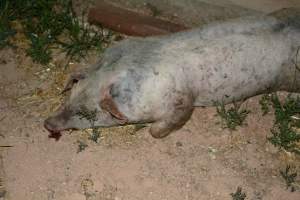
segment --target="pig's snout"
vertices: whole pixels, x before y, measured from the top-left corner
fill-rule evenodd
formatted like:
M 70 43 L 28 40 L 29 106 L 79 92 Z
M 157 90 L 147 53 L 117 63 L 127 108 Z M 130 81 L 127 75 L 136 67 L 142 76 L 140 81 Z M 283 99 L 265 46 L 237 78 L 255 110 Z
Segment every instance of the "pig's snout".
M 50 117 L 48 118 L 44 121 L 44 125 L 45 129 L 46 129 L 50 132 L 57 132 L 59 131 L 55 123 L 54 117 Z
M 54 117 L 50 117 L 48 118 L 44 121 L 44 125 L 45 129 L 49 131 L 50 135 L 49 133 L 49 138 L 54 138 L 57 142 L 61 136 L 61 130 L 59 130 L 55 122 L 55 118 Z

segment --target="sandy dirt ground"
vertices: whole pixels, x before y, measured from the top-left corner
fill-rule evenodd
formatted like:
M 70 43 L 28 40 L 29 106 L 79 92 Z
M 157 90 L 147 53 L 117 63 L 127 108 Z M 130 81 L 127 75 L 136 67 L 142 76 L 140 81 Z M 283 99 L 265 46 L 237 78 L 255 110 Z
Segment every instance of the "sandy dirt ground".
M 242 105 L 251 111 L 247 119 L 247 125 L 232 131 L 222 128 L 219 118 L 216 114 L 215 108 L 197 108 L 191 118 L 185 126 L 168 137 L 160 140 L 154 139 L 149 135 L 147 127 L 137 131 L 131 126 L 105 129 L 101 129 L 101 137 L 97 143 L 88 139 L 90 131 L 80 131 L 66 132 L 59 141 L 48 138 L 48 133 L 43 127 L 43 121 L 47 115 L 57 108 L 64 98 L 59 93 L 68 74 L 77 67 L 94 63 L 98 56 L 93 54 L 84 62 L 71 64 L 69 69 L 63 69 L 65 60 L 63 55 L 56 56 L 54 61 L 47 67 L 32 63 L 30 59 L 24 56 L 24 52 L 12 49 L 2 49 L 0 55 L 0 200 L 229 200 L 233 199 L 230 194 L 235 192 L 240 186 L 250 200 L 300 200 L 300 190 L 290 192 L 279 172 L 289 164 L 300 168 L 300 159 L 292 154 L 278 150 L 267 141 L 274 118 L 272 113 L 263 116 L 258 102 L 261 97 L 255 97 L 248 100 Z M 79 152 L 79 147 L 81 143 L 87 144 L 86 148 Z

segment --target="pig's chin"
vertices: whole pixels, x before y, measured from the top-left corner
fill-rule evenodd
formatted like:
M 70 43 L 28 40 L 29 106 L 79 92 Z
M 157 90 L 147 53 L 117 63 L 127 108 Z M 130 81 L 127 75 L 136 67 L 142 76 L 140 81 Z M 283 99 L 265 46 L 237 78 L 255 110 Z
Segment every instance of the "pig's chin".
M 62 133 L 62 131 L 75 130 L 79 130 L 76 128 L 64 128 L 58 129 L 60 128 L 54 128 L 50 126 L 48 125 L 50 124 L 44 123 L 44 126 L 45 128 L 49 133 L 48 137 L 50 138 L 54 138 L 57 142 L 59 140 L 62 135 L 61 131 Z
M 53 138 L 57 141 L 59 140 L 62 135 L 62 131 L 75 130 L 79 130 L 76 128 L 67 128 L 69 129 L 59 130 L 48 130 L 49 134 L 48 136 L 49 138 Z
M 58 141 L 62 135 L 60 131 L 56 132 L 57 131 L 53 132 L 55 131 L 49 131 L 49 133 L 48 137 L 50 138 L 54 138 L 56 142 L 57 141 Z
M 50 126 L 47 126 L 46 122 L 44 125 L 45 128 L 49 133 L 48 137 L 50 138 L 54 138 L 57 142 L 59 140 L 62 135 L 61 132 L 62 131 L 64 130 L 54 130 L 49 127 Z

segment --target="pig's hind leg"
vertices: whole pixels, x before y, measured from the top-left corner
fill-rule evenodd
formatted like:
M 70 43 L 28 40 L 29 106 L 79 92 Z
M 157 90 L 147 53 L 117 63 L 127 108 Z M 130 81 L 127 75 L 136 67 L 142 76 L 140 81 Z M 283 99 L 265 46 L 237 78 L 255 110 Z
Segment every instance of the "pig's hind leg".
M 151 125 L 150 130 L 151 135 L 155 138 L 162 138 L 167 136 L 172 131 L 180 129 L 188 120 L 190 118 L 193 111 L 193 98 L 188 95 L 184 95 L 186 96 L 181 96 L 174 99 L 170 105 L 171 108 L 165 109 L 166 111 L 160 118 Z

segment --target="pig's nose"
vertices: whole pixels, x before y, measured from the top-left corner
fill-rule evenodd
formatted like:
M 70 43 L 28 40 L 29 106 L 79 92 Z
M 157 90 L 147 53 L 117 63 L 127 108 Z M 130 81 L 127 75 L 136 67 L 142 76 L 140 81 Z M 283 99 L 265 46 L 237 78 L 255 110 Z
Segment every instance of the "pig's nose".
M 53 132 L 57 131 L 57 129 L 53 122 L 53 118 L 51 117 L 47 118 L 44 122 L 44 126 L 46 130 L 47 129 L 49 132 Z
M 61 133 L 60 132 L 55 125 L 53 121 L 53 118 L 49 117 L 51 118 L 49 118 L 44 121 L 44 125 L 45 129 L 47 129 L 49 132 L 50 133 L 48 137 L 50 138 L 54 138 L 57 142 L 61 136 Z

